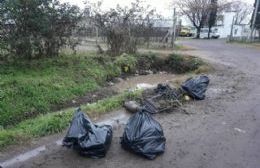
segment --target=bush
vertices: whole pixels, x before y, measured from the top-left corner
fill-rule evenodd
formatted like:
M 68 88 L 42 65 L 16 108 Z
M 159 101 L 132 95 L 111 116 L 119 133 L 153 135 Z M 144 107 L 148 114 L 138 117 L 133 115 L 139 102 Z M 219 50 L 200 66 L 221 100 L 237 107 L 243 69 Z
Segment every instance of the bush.
M 122 72 L 127 73 L 134 73 L 136 69 L 137 61 L 137 60 L 134 56 L 130 55 L 123 53 L 125 54 L 123 54 L 120 56 L 116 58 L 115 63 L 117 66 L 121 68 Z
M 109 62 L 108 64 L 107 62 L 105 67 L 107 75 L 106 80 L 109 81 L 113 79 L 113 78 L 121 75 L 121 68 L 117 66 L 116 67 L 113 63 Z
M 157 54 L 156 53 L 148 52 L 149 53 L 144 53 L 136 55 L 136 57 L 138 61 L 138 65 L 137 65 L 139 70 L 151 70 L 156 71 L 163 70 L 165 65 L 165 59 L 164 59 Z
M 138 61 L 138 68 L 141 69 L 149 70 L 152 69 L 153 65 L 156 61 L 158 59 L 156 55 L 156 54 L 150 52 L 148 53 L 140 54 L 136 55 L 136 57 Z
M 123 53 L 133 54 L 136 53 L 138 44 L 142 43 L 140 36 L 144 37 L 145 35 L 146 40 L 149 39 L 150 34 L 146 32 L 151 31 L 152 25 L 148 18 L 156 18 L 155 11 L 149 6 L 144 6 L 143 2 L 138 0 L 134 2 L 130 7 L 123 7 L 119 5 L 114 9 L 111 9 L 105 12 L 101 12 L 100 8 L 101 4 L 99 2 L 95 4 L 87 3 L 86 10 L 90 12 L 89 16 L 91 20 L 95 22 L 95 24 L 99 29 L 101 33 L 106 39 L 108 50 L 108 54 L 112 56 L 117 56 Z
M 184 73 L 188 72 L 193 71 L 199 68 L 203 63 L 201 60 L 195 57 L 189 56 L 184 56 L 176 54 L 172 54 L 168 56 L 170 57 L 168 59 L 167 57 L 166 63 L 172 71 L 176 73 Z
M 0 28 L 1 32 L 0 45 L 0 54 L 6 54 L 16 59 L 18 58 L 27 59 L 38 58 L 43 56 L 47 57 L 58 56 L 59 52 L 62 47 L 68 46 L 74 49 L 79 40 L 75 38 L 75 35 L 79 29 L 79 22 L 81 21 L 82 17 L 79 7 L 70 5 L 67 3 L 61 3 L 57 0 L 25 0 L 5 0 L 0 2 Z M 8 54 L 5 52 L 8 51 Z

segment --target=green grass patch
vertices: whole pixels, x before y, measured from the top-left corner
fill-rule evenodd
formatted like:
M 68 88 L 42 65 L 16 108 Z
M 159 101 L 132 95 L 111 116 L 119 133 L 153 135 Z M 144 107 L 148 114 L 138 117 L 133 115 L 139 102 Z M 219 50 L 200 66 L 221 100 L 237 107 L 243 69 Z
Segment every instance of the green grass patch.
M 74 113 L 75 108 L 70 108 L 65 110 L 53 113 L 49 113 L 44 115 L 41 115 L 33 119 L 26 120 L 15 126 L 11 128 L 5 129 L 0 129 L 0 150 L 9 145 L 20 143 L 31 138 L 35 138 L 44 136 L 49 135 L 63 131 L 64 129 L 68 127 Z M 103 113 L 108 112 L 121 107 L 124 101 L 129 99 L 133 100 L 141 97 L 142 91 L 136 91 L 134 92 L 126 92 L 94 103 L 81 106 L 82 111 L 85 111 L 89 116 L 95 115 L 99 115 Z
M 116 68 L 111 60 L 105 60 L 106 58 L 100 58 L 94 55 L 82 54 L 80 55 L 65 55 L 55 58 L 48 58 L 26 62 L 21 62 L 15 64 L 1 65 L 0 70 L 0 127 L 5 127 L 15 125 L 26 119 L 32 118 L 40 114 L 45 114 L 51 111 L 51 107 L 57 104 L 61 104 L 76 97 L 83 95 L 88 92 L 98 89 L 106 80 L 120 74 L 120 68 Z

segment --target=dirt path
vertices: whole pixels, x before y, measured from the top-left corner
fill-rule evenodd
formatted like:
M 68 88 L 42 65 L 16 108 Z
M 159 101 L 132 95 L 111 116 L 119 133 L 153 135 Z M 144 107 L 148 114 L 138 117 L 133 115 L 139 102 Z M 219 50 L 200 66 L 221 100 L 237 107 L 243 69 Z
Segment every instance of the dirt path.
M 181 43 L 198 49 L 196 50 L 188 51 L 211 61 L 215 66 L 216 72 L 209 75 L 211 82 L 209 89 L 206 95 L 207 99 L 203 101 L 192 102 L 181 109 L 168 113 L 158 114 L 154 116 L 162 125 L 167 139 L 166 152 L 153 161 L 150 161 L 125 151 L 121 148 L 119 143 L 124 127 L 124 122 L 117 121 L 117 125 L 114 129 L 113 141 L 106 158 L 95 160 L 81 157 L 72 151 L 66 149 L 54 144 L 47 146 L 48 150 L 42 151 L 40 155 L 24 162 L 11 165 L 11 167 L 18 167 L 25 168 L 36 167 L 71 168 L 90 167 L 101 168 L 105 167 L 110 168 L 118 167 L 123 168 L 138 167 L 143 168 L 147 167 L 156 168 L 184 168 L 188 167 L 197 168 L 255 168 L 260 166 L 260 134 L 259 130 L 260 126 L 260 114 L 258 110 L 260 109 L 260 51 L 254 49 L 236 45 L 226 45 L 223 41 L 189 40 Z M 124 111 L 118 111 L 107 116 L 119 116 Z M 184 109 L 187 113 L 182 113 Z

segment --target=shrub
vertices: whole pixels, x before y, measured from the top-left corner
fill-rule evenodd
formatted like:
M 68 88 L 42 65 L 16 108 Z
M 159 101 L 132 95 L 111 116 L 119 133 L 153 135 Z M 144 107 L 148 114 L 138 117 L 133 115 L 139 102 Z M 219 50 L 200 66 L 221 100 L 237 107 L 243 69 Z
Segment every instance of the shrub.
M 116 58 L 115 63 L 117 66 L 121 68 L 122 72 L 127 73 L 134 73 L 136 69 L 137 61 L 137 60 L 134 56 L 130 55 L 123 53 L 125 54 L 123 54 L 120 56 Z
M 117 66 L 116 67 L 113 63 L 109 62 L 110 63 L 106 63 L 105 70 L 106 68 L 107 75 L 106 80 L 109 81 L 113 79 L 115 77 L 120 76 L 121 72 L 121 68 Z
M 189 56 L 184 56 L 176 54 L 173 54 L 169 55 L 169 58 L 167 58 L 166 63 L 172 71 L 176 73 L 183 73 L 193 71 L 199 68 L 203 63 L 201 60 L 195 57 Z
M 94 21 L 96 26 L 97 26 L 102 34 L 106 39 L 108 50 L 109 55 L 113 56 L 117 56 L 123 53 L 133 54 L 136 53 L 138 44 L 142 43 L 141 37 L 145 37 L 147 42 L 148 41 L 150 34 L 146 32 L 151 31 L 153 26 L 149 19 L 156 18 L 155 11 L 148 6 L 145 7 L 141 1 L 137 0 L 137 1 L 132 3 L 131 7 L 123 7 L 119 5 L 114 9 L 111 9 L 105 12 L 101 12 L 100 8 L 101 4 L 99 2 L 95 4 L 87 3 L 87 9 L 90 13 L 90 18 Z
M 138 68 L 140 69 L 144 69 L 148 70 L 152 68 L 152 66 L 156 61 L 157 57 L 156 54 L 150 52 L 148 53 L 140 54 L 136 55 L 136 57 L 138 61 Z
M 67 3 L 61 3 L 57 0 L 25 0 L 5 0 L 0 2 L 0 27 L 1 31 L 0 46 L 0 51 L 7 50 L 9 55 L 11 55 L 15 58 L 25 58 L 30 59 L 43 56 L 58 56 L 61 47 L 70 46 L 73 50 L 78 42 L 74 36 L 79 29 L 79 23 L 82 17 L 80 10 L 77 6 L 72 6 Z M 0 52 L 0 54 L 7 54 L 4 52 L 4 53 Z
M 165 59 L 161 57 L 159 57 L 161 56 L 155 53 L 149 52 L 148 53 L 144 53 L 136 55 L 136 57 L 138 61 L 138 65 L 137 65 L 139 70 L 151 70 L 156 71 L 163 70 L 165 67 Z

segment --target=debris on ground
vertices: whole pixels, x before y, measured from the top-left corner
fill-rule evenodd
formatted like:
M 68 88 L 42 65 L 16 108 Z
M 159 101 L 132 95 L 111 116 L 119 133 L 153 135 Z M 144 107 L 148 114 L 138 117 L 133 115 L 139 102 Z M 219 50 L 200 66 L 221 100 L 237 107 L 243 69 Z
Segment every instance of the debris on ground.
M 126 126 L 122 137 L 121 138 L 121 144 L 123 148 L 127 150 L 143 156 L 149 159 L 155 159 L 157 155 L 161 154 L 165 151 L 165 147 L 166 139 L 164 136 L 164 134 L 161 126 L 157 121 L 153 119 L 151 115 L 146 109 L 143 109 L 133 115 L 128 121 Z
M 138 90 L 143 89 L 150 89 L 155 87 L 155 85 L 153 85 L 145 83 L 140 83 L 139 85 L 138 83 L 136 87 Z
M 134 113 L 140 110 L 141 106 L 140 108 L 140 104 L 139 104 L 135 101 L 128 101 L 124 103 L 124 106 L 127 111 Z
M 128 121 L 121 139 L 121 143 L 123 148 L 144 156 L 149 159 L 153 159 L 158 155 L 164 152 L 166 139 L 165 139 L 161 125 L 157 121 L 152 118 L 151 114 L 157 113 L 173 109 L 173 108 L 181 106 L 183 101 L 188 101 L 192 98 L 199 100 L 204 99 L 206 90 L 209 83 L 209 78 L 206 76 L 199 76 L 194 78 L 189 79 L 182 84 L 180 88 L 176 88 L 166 84 L 159 84 L 156 86 L 144 83 L 137 85 L 137 89 L 147 89 L 149 94 L 144 94 L 140 104 L 135 101 L 131 101 L 125 102 L 124 107 L 129 111 L 135 113 Z M 79 109 L 77 109 L 66 136 L 63 140 L 63 146 L 74 149 L 82 155 L 94 158 L 104 158 L 112 140 L 112 127 L 107 125 L 100 126 L 93 124 L 87 116 Z M 238 129 L 235 129 L 237 131 L 244 132 Z
M 188 95 L 197 100 L 201 100 L 205 99 L 205 93 L 206 91 L 210 80 L 209 79 L 207 76 L 197 76 L 199 77 L 191 78 L 189 79 L 184 82 L 181 86 L 183 90 L 187 92 Z
M 180 89 L 173 88 L 166 84 L 158 84 L 157 88 L 154 89 L 154 91 L 155 95 L 148 98 L 145 98 L 143 101 L 144 108 L 145 108 L 151 113 L 157 113 L 169 110 L 175 107 L 181 106 L 182 104 L 180 101 L 180 99 L 182 95 L 182 90 Z
M 171 86 L 168 84 L 158 84 L 156 88 L 152 85 L 146 84 L 140 84 L 136 87 L 139 89 L 145 89 L 142 96 L 142 100 L 140 103 L 140 107 L 144 108 L 145 109 L 152 114 L 167 111 L 169 111 L 177 107 L 183 106 L 182 105 L 182 103 L 185 102 L 189 101 L 192 99 L 199 100 L 203 100 L 205 97 L 205 93 L 207 89 L 207 87 L 209 83 L 209 78 L 206 76 L 199 76 L 197 77 L 188 79 L 182 84 L 180 88 L 176 88 Z M 133 112 L 137 112 L 138 110 L 136 106 L 138 106 L 132 103 L 134 102 L 127 102 L 123 105 L 128 111 Z
M 82 113 L 80 108 L 79 107 L 76 111 L 72 120 L 68 131 L 67 134 L 63 140 L 63 146 L 65 146 L 69 148 L 73 148 L 74 150 L 78 151 L 81 155 L 93 158 L 100 158 L 105 157 L 106 153 L 108 150 L 110 146 L 112 138 L 112 127 L 108 125 L 104 125 L 100 126 L 93 124 L 87 116 L 83 112 Z
M 246 133 L 246 131 L 239 128 L 234 128 L 234 130 L 239 132 L 242 133 Z
M 111 82 L 108 82 L 109 87 L 110 86 L 114 86 L 114 83 L 110 81 Z

